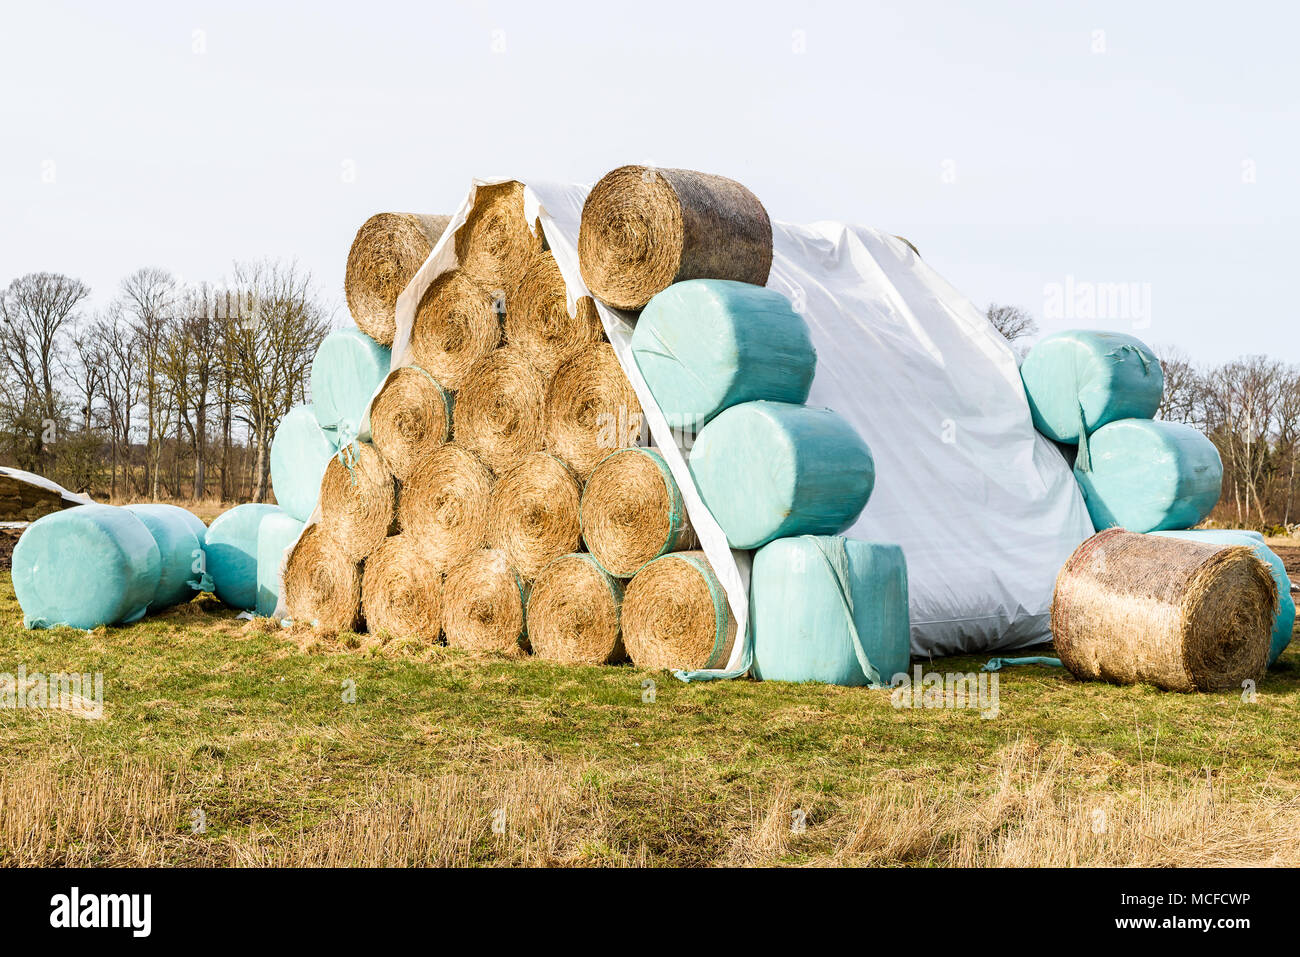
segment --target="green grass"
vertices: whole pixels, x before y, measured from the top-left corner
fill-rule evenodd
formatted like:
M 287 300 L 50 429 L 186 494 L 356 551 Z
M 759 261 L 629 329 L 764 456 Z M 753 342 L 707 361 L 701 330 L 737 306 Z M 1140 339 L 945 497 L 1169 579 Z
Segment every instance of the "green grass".
M 748 859 L 736 849 L 753 842 L 773 808 L 806 807 L 811 825 L 805 838 L 778 842 L 771 859 L 795 863 L 828 860 L 842 842 L 855 808 L 882 791 L 904 787 L 927 794 L 993 795 L 1010 754 L 1053 754 L 1061 788 L 1081 798 L 1130 795 L 1155 773 L 1192 789 L 1209 773 L 1232 801 L 1251 802 L 1266 790 L 1294 795 L 1300 780 L 1300 657 L 1293 645 L 1248 703 L 1240 693 L 1190 695 L 1076 682 L 1060 669 L 1025 667 L 999 673 L 999 716 L 984 720 L 976 710 L 896 709 L 883 691 L 747 681 L 691 684 L 631 667 L 564 667 L 534 659 L 514 661 L 356 635 L 333 643 L 241 621 L 209 599 L 123 629 L 26 631 L 7 574 L 0 578 L 0 672 L 103 672 L 106 698 L 102 721 L 55 712 L 0 709 L 0 776 L 39 764 L 61 777 L 100 773 L 112 777 L 128 762 L 162 768 L 180 799 L 175 833 L 160 835 L 166 863 L 225 862 L 240 846 L 285 847 L 353 810 L 371 808 L 404 787 L 432 781 L 466 781 L 472 808 L 476 787 L 512 774 L 552 772 L 554 786 L 578 795 L 560 808 L 564 861 L 691 864 Z M 936 671 L 977 671 L 984 658 L 955 658 L 922 663 Z M 186 824 L 190 807 L 203 808 L 208 830 L 194 836 Z M 470 862 L 491 863 L 496 853 L 488 840 L 467 851 Z M 92 840 L 82 848 L 85 861 L 116 860 Z M 642 701 L 646 678 L 655 681 L 655 701 Z M 344 701 L 347 682 L 355 687 L 355 703 Z

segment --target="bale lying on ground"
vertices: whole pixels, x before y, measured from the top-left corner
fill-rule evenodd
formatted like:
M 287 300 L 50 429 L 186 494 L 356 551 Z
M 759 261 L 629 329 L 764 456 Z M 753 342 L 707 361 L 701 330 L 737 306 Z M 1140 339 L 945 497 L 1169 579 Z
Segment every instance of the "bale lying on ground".
M 497 301 L 490 289 L 478 283 L 461 270 L 449 270 L 435 278 L 421 298 L 414 316 L 410 341 L 411 354 L 414 362 L 430 374 L 447 390 L 456 390 L 460 388 L 473 365 L 496 349 L 501 342 L 503 302 Z
M 343 448 L 330 462 L 325 472 L 320 493 L 321 522 L 328 527 L 330 535 L 351 562 L 359 562 L 379 545 L 389 533 L 395 521 L 395 483 L 392 475 L 371 443 L 355 442 Z
M 583 539 L 592 555 L 609 574 L 622 578 L 631 577 L 646 563 L 666 553 L 695 548 L 698 544 L 679 488 L 661 454 L 652 448 L 629 448 L 612 453 L 594 469 L 584 488 L 581 503 L 581 520 Z
M 361 602 L 361 566 L 347 557 L 344 550 L 321 523 L 306 528 L 286 558 L 284 569 L 284 599 L 289 617 L 327 632 L 358 630 L 362 627 Z
M 621 610 L 622 634 L 627 653 L 637 666 L 649 669 L 718 669 L 728 662 L 736 636 L 737 625 L 728 605 L 725 593 L 702 551 L 687 551 L 664 555 L 642 568 L 627 587 Z
M 552 253 L 547 250 L 535 256 L 507 307 L 505 322 L 506 341 L 524 355 L 548 381 L 567 360 L 605 339 L 604 331 L 593 300 L 587 296 L 580 297 L 576 304 L 576 314 L 570 314 L 565 283 Z
M 421 368 L 413 365 L 397 369 L 390 373 L 371 406 L 371 426 L 372 442 L 396 478 L 403 481 L 409 478 L 414 466 L 451 438 L 453 398 L 436 380 Z
M 578 548 L 581 536 L 580 511 L 581 487 L 572 473 L 560 460 L 545 452 L 535 452 L 521 458 L 498 480 L 492 492 L 489 513 L 488 543 L 490 547 L 500 550 L 523 579 L 531 580 L 553 560 Z
M 252 610 L 256 607 L 257 587 L 257 550 L 259 529 L 264 517 L 282 512 L 278 506 L 261 503 L 247 503 L 231 508 L 216 518 L 208 529 L 204 548 L 206 569 L 212 581 L 216 597 L 229 606 L 243 610 Z
M 425 556 L 418 541 L 406 533 L 388 537 L 365 561 L 362 580 L 362 610 L 370 633 L 383 631 L 396 636 L 412 636 L 434 641 L 439 637 L 442 627 L 442 574 Z
M 478 457 L 458 444 L 448 443 L 424 459 L 403 484 L 398 513 L 399 526 L 402 532 L 415 538 L 423 555 L 440 572 L 445 572 L 463 558 L 485 546 L 487 538 L 488 516 L 493 479 L 490 472 Z
M 257 545 L 257 592 L 255 610 L 257 615 L 265 617 L 273 615 L 279 603 L 282 587 L 282 575 L 287 550 L 296 540 L 304 528 L 304 523 L 285 513 L 267 515 L 259 525 Z
M 527 605 L 528 639 L 536 656 L 560 662 L 579 664 L 607 664 L 622 660 L 625 656 L 620 633 L 621 584 L 601 569 L 588 554 L 570 554 L 554 559 L 538 576 L 530 592 Z
M 520 654 L 524 648 L 526 587 L 500 550 L 483 549 L 465 558 L 449 571 L 444 582 L 443 599 L 443 630 L 449 646 L 469 650 Z
M 525 216 L 523 185 L 517 182 L 507 182 L 495 185 L 478 187 L 473 208 L 455 236 L 455 248 L 461 269 L 496 295 L 503 296 L 508 304 L 533 257 L 544 248 L 541 233 L 532 231 Z
M 366 220 L 357 232 L 348 255 L 344 287 L 348 308 L 359 328 L 380 344 L 391 347 L 395 334 L 395 308 L 398 297 L 426 259 L 450 222 L 450 216 L 403 213 L 378 213 Z
M 284 417 L 277 428 L 272 442 L 270 468 L 272 484 L 277 502 L 286 513 L 302 523 L 310 519 L 318 501 L 320 484 L 329 461 L 338 452 L 335 443 L 320 425 L 312 404 L 295 406 Z
M 698 278 L 731 279 L 765 286 L 773 255 L 772 230 L 768 214 L 757 198 L 741 184 L 724 177 L 687 170 L 626 166 L 606 174 L 587 195 L 581 218 L 578 247 L 582 277 L 595 298 L 615 308 L 638 311 L 654 296 L 675 282 Z
M 193 525 L 185 516 L 193 517 L 188 511 L 177 506 L 159 503 L 155 504 L 137 504 L 124 506 L 143 522 L 158 546 L 160 555 L 160 574 L 157 588 L 148 609 L 151 614 L 174 605 L 190 601 L 201 589 L 211 589 L 211 582 L 204 573 L 206 562 L 200 539 L 195 533 Z
M 391 363 L 391 351 L 357 329 L 346 327 L 331 332 L 321 344 L 312 363 L 311 374 L 312 407 L 321 426 L 336 444 L 340 444 L 359 434 L 364 426 L 366 406 L 388 374 Z
M 479 456 L 499 476 L 523 455 L 543 449 L 544 443 L 545 382 L 540 374 L 523 355 L 508 347 L 498 350 L 476 363 L 457 395 L 454 410 L 454 433 L 456 441 Z
M 546 449 L 567 463 L 584 482 L 599 462 L 616 449 L 636 445 L 642 428 L 642 412 L 640 404 L 610 344 L 602 343 L 575 356 L 561 367 L 547 389 L 545 401 Z
M 1051 616 L 1053 639 L 1062 662 L 1076 678 L 1105 680 L 1122 684 L 1149 683 L 1170 691 L 1241 689 L 1243 681 L 1260 681 L 1265 671 L 1278 597 L 1269 568 L 1246 546 L 1225 546 L 1135 534 L 1115 527 L 1092 536 L 1072 554 L 1057 578 Z

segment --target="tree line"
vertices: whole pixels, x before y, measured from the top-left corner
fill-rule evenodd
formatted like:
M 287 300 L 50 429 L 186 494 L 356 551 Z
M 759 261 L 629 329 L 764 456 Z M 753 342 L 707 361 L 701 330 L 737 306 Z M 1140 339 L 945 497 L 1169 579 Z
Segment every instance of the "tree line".
M 292 406 L 307 399 L 311 362 L 332 321 L 309 273 L 292 263 L 266 260 L 235 264 L 229 283 L 184 285 L 165 269 L 141 268 L 125 278 L 105 308 L 88 310 L 90 289 L 78 279 L 57 273 L 32 273 L 13 280 L 0 296 L 0 461 L 51 477 L 68 488 L 110 498 L 266 500 L 269 490 L 269 446 L 279 421 Z

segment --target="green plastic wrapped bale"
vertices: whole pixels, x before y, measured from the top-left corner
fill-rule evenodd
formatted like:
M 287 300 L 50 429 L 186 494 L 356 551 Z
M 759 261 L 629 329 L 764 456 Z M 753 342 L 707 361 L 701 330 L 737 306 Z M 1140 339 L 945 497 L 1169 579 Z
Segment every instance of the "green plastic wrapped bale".
M 674 284 L 655 296 L 640 315 L 630 344 L 637 365 L 670 426 L 679 429 L 697 429 L 725 409 L 743 402 L 762 399 L 799 404 L 806 401 L 816 368 L 816 354 L 806 323 L 783 295 L 768 288 L 730 280 L 695 279 Z
M 1192 527 L 1204 519 L 1219 500 L 1222 478 L 1222 464 L 1216 448 L 1201 432 L 1180 423 L 1127 418 L 1104 426 L 1089 438 L 1090 468 L 1076 465 L 1074 472 L 1095 528 L 1100 531 L 1115 525 L 1137 533 Z
M 1154 533 L 1163 536 L 1224 545 L 1243 545 L 1253 548 L 1257 556 L 1269 565 L 1278 591 L 1278 612 L 1271 640 L 1268 663 L 1271 668 L 1291 640 L 1296 617 L 1296 607 L 1290 591 L 1291 583 L 1282 559 L 1267 546 L 1259 533 L 1243 530 L 1196 529 L 1163 531 Z
M 363 431 L 366 406 L 390 371 L 391 351 L 354 327 L 346 327 L 331 332 L 321 344 L 312 363 L 311 386 L 314 412 L 320 425 L 337 445 L 346 444 Z
M 174 505 L 151 503 L 124 506 L 143 522 L 153 537 L 160 553 L 160 576 L 155 595 L 148 609 L 150 613 L 190 601 L 200 590 L 211 590 L 211 581 L 204 575 L 205 561 L 203 545 L 195 531 L 193 522 L 202 523 L 187 510 Z
M 1032 348 L 1022 363 L 1021 374 L 1036 429 L 1057 442 L 1078 443 L 1081 425 L 1087 434 L 1109 423 L 1128 418 L 1151 419 L 1159 408 L 1163 391 L 1163 373 L 1157 357 L 1143 342 L 1126 334 L 1085 330 L 1068 330 L 1045 337 Z
M 753 639 L 753 676 L 765 680 L 824 683 L 851 686 L 887 686 L 895 674 L 906 673 L 911 656 L 906 562 L 901 547 L 830 536 L 809 536 L 775 539 L 754 555 L 750 587 L 751 624 Z
M 28 628 L 45 628 L 62 625 L 88 630 L 102 625 L 130 623 L 143 617 L 154 598 L 161 572 L 160 549 L 141 518 L 127 509 L 91 503 L 46 515 L 27 528 L 14 548 L 12 559 L 12 582 Z
M 259 526 L 264 518 L 282 512 L 278 506 L 258 503 L 247 503 L 229 509 L 213 521 L 208 530 L 205 551 L 208 572 L 214 584 L 214 594 L 229 607 L 252 611 L 256 607 L 257 587 L 257 555 Z
M 316 507 L 322 478 L 331 458 L 337 453 L 337 447 L 319 423 L 311 404 L 295 406 L 282 419 L 275 433 L 271 448 L 270 468 L 272 484 L 277 502 L 286 513 L 301 522 L 307 521 Z
M 757 548 L 777 538 L 805 534 L 835 534 L 853 523 L 866 505 L 874 484 L 874 462 L 866 443 L 846 421 L 833 411 L 777 402 L 746 402 L 723 411 L 702 429 L 690 452 L 689 465 L 702 499 L 734 548 Z
M 265 516 L 259 527 L 257 542 L 257 591 L 255 611 L 258 616 L 269 617 L 273 614 L 279 602 L 281 586 L 281 569 L 285 551 L 296 541 L 304 527 L 304 522 L 282 512 Z

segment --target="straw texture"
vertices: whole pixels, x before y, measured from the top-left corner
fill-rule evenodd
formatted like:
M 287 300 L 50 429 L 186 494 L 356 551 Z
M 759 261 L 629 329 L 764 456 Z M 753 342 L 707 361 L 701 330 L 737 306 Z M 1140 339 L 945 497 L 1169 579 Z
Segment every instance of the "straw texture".
M 681 493 L 663 457 L 656 449 L 631 448 L 612 453 L 594 469 L 584 488 L 581 505 L 583 539 L 592 555 L 609 574 L 622 578 L 631 577 L 646 563 L 666 553 L 698 547 L 698 541 L 689 520 Z
M 1052 608 L 1052 630 L 1056 649 L 1064 665 L 1078 678 L 1104 680 L 1122 684 L 1149 683 L 1166 690 L 1187 692 L 1239 688 L 1244 680 L 1258 681 L 1264 674 L 1277 604 L 1276 589 L 1268 567 L 1247 546 L 1225 546 L 1137 534 L 1114 527 L 1091 537 L 1074 552 L 1058 576 Z
M 396 478 L 403 481 L 409 478 L 415 465 L 451 438 L 453 397 L 432 377 L 418 366 L 408 366 L 392 371 L 371 406 L 371 430 L 373 443 Z
M 328 632 L 360 630 L 362 626 L 361 601 L 361 571 L 359 563 L 349 560 L 343 549 L 324 526 L 318 523 L 307 527 L 289 553 L 285 563 L 283 588 L 286 609 L 290 617 Z
M 489 514 L 488 546 L 501 550 L 523 579 L 532 580 L 551 561 L 578 548 L 581 536 L 580 513 L 581 487 L 569 468 L 547 452 L 535 452 L 523 457 L 500 478 L 493 489 Z
M 445 572 L 463 558 L 484 547 L 486 543 L 488 513 L 493 480 L 488 468 L 473 454 L 458 444 L 447 443 L 422 460 L 403 484 L 398 511 L 398 521 L 401 532 L 416 540 L 424 557 L 438 572 Z
M 379 213 L 366 220 L 356 233 L 347 260 L 344 288 L 348 307 L 358 327 L 377 342 L 391 347 L 395 334 L 395 307 L 397 298 L 426 259 L 450 222 L 449 216 L 405 213 Z
M 620 631 L 621 584 L 606 573 L 586 554 L 570 554 L 556 559 L 547 565 L 535 582 L 529 596 L 527 608 L 528 633 L 533 653 L 540 657 L 570 664 L 604 664 L 617 662 L 625 657 Z
M 563 365 L 549 385 L 545 401 L 546 431 L 546 448 L 570 466 L 584 482 L 599 462 L 616 449 L 636 445 L 642 426 L 642 411 L 638 400 L 620 365 L 611 345 L 603 343 L 574 357 Z
M 448 646 L 475 651 L 493 651 L 515 655 L 524 649 L 524 632 L 525 586 L 501 551 L 485 549 L 470 555 L 452 569 L 445 579 L 443 597 L 443 627 Z
M 521 353 L 505 347 L 490 354 L 475 365 L 457 396 L 454 411 L 454 432 L 456 441 L 477 454 L 494 473 L 501 474 L 523 455 L 542 449 L 544 444 L 543 419 L 546 386 L 541 375 Z
M 396 518 L 395 503 L 396 490 L 394 478 L 379 454 L 370 443 L 355 442 L 339 451 L 326 468 L 321 487 L 320 499 L 321 521 L 350 561 L 359 562 L 379 545 L 390 530 Z
M 461 269 L 497 296 L 503 297 L 508 304 L 533 257 L 542 249 L 543 244 L 540 231 L 534 234 L 525 218 L 523 185 L 516 181 L 477 188 L 474 206 L 465 222 L 456 232 L 455 247 Z
M 503 302 L 495 300 L 490 289 L 476 282 L 461 270 L 448 270 L 433 280 L 418 304 L 413 322 L 410 345 L 414 362 L 430 374 L 447 390 L 459 389 L 472 366 L 495 349 L 501 343 Z
M 564 280 L 552 254 L 548 251 L 535 255 L 507 308 L 505 323 L 506 341 L 528 358 L 548 381 L 569 358 L 606 339 L 593 299 L 588 296 L 579 297 L 576 304 L 576 314 L 570 314 Z
M 399 534 L 387 538 L 365 561 L 362 582 L 362 607 L 367 626 L 372 633 L 383 631 L 395 636 L 412 636 L 434 641 L 440 636 L 442 625 L 442 575 L 423 553 L 419 542 L 410 535 Z
M 724 177 L 687 170 L 624 166 L 605 175 L 589 193 L 582 212 L 578 250 L 583 280 L 596 298 L 614 308 L 638 311 L 657 293 L 678 281 L 698 278 L 729 279 L 765 286 L 772 262 L 772 229 L 768 214 L 755 195 L 739 183 Z
M 623 638 L 628 655 L 637 666 L 650 669 L 693 669 L 721 667 L 728 662 L 736 636 L 736 625 L 723 590 L 702 551 L 688 551 L 665 555 L 646 565 L 628 584 L 622 607 Z

